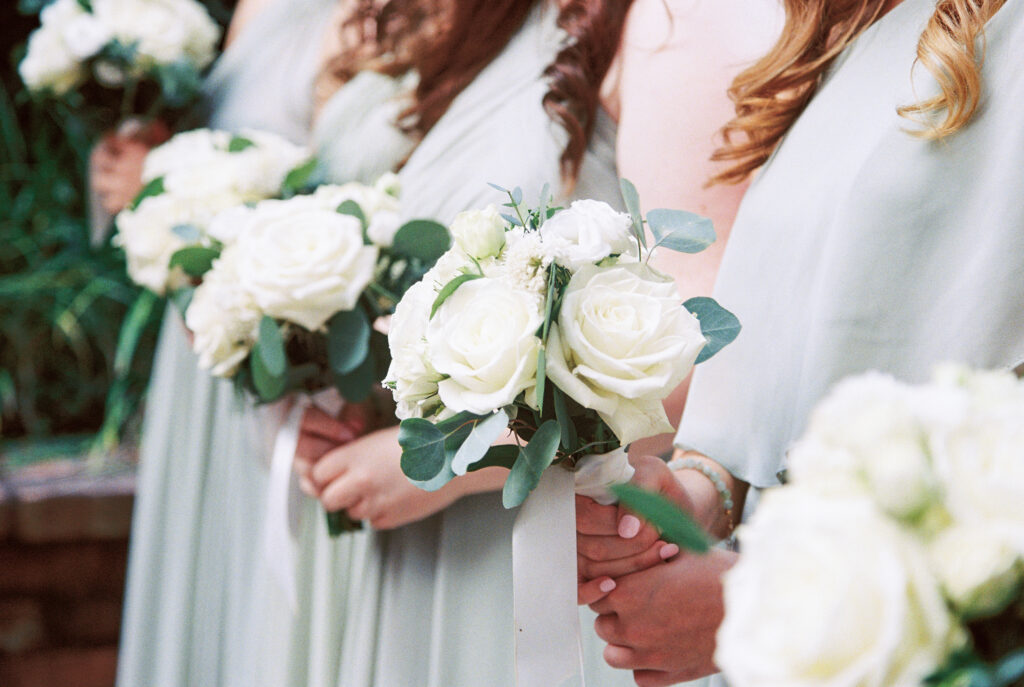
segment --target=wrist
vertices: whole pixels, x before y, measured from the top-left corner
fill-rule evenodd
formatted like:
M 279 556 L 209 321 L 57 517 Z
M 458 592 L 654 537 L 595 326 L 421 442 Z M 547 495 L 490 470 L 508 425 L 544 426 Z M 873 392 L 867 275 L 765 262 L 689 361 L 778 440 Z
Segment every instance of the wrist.
M 730 473 L 717 463 L 698 453 L 678 451 L 668 465 L 674 472 L 676 478 L 691 497 L 694 505 L 696 519 L 708 532 L 720 539 L 727 539 L 732 535 L 738 521 L 739 506 L 734 490 L 736 484 Z

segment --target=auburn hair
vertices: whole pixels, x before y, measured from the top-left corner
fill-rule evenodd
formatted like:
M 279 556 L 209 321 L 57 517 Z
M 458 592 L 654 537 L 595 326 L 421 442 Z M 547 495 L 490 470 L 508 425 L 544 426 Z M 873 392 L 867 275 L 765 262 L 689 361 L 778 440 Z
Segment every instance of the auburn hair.
M 422 137 L 435 125 L 458 95 L 501 52 L 523 24 L 533 8 L 539 0 L 360 0 L 342 30 L 357 33 L 357 39 L 328 65 L 340 82 L 367 68 L 395 76 L 413 69 L 420 75 L 412 103 L 402 115 L 402 125 L 409 133 Z M 544 73 L 550 85 L 542 104 L 553 120 L 564 126 L 569 139 L 560 159 L 563 177 L 570 186 L 574 183 L 594 127 L 601 85 L 618 50 L 627 12 L 633 0 L 559 0 L 557 23 L 568 35 L 568 40 Z
M 729 163 L 723 171 L 711 179 L 711 183 L 740 183 L 765 162 L 815 94 L 826 71 L 843 50 L 892 6 L 893 0 L 785 0 L 786 20 L 782 35 L 770 52 L 735 78 L 728 93 L 735 103 L 736 115 L 722 130 L 724 142 L 711 159 Z M 911 134 L 933 140 L 953 134 L 968 123 L 979 106 L 982 91 L 981 74 L 985 46 L 977 47 L 986 23 L 1002 6 L 1006 0 L 940 0 L 918 42 L 916 64 L 923 65 L 938 83 L 940 94 L 914 104 L 898 107 L 898 113 L 916 124 Z

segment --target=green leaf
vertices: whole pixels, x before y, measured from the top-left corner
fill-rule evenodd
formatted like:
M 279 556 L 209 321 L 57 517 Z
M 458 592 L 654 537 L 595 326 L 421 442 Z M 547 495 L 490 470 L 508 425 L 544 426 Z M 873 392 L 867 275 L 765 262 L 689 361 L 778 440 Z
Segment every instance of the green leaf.
M 505 483 L 503 490 L 503 504 L 507 509 L 521 505 L 538 483 L 544 470 L 548 468 L 555 459 L 561 434 L 558 424 L 555 420 L 548 420 L 542 424 L 526 446 L 522 447 Z
M 252 140 L 245 137 L 235 135 L 231 139 L 228 145 L 228 152 L 233 153 L 240 152 L 250 148 L 255 147 L 255 143 Z
M 146 184 L 133 200 L 129 206 L 130 211 L 136 209 L 146 198 L 159 195 L 165 193 L 164 178 L 162 176 L 154 179 Z
M 486 182 L 488 186 L 489 186 L 498 191 L 507 194 L 511 192 L 509 190 L 501 186 L 491 182 Z
M 345 533 L 362 530 L 363 526 L 360 521 L 352 519 L 345 510 L 339 511 L 325 512 L 328 533 L 330 537 L 335 538 Z
M 130 369 L 142 335 L 149 321 L 150 316 L 159 299 L 155 294 L 148 290 L 142 290 L 134 301 L 124 319 L 118 337 L 114 360 L 114 370 L 116 375 L 126 375 Z
M 315 185 L 315 180 L 319 170 L 319 162 L 317 158 L 313 157 L 289 171 L 282 184 L 282 195 L 286 197 L 290 197 L 311 186 Z
M 488 467 L 503 467 L 511 469 L 515 461 L 519 454 L 519 447 L 515 445 L 507 444 L 492 446 L 482 458 L 468 467 L 467 472 L 473 472 Z
M 178 60 L 171 63 L 157 65 L 152 71 L 159 86 L 162 98 L 169 107 L 176 108 L 184 107 L 198 98 L 202 88 L 202 78 L 200 72 L 190 60 Z M 133 46 L 132 52 L 136 51 Z
M 683 305 L 686 309 L 697 317 L 700 323 L 702 333 L 708 342 L 697 358 L 695 364 L 702 363 L 710 358 L 735 339 L 741 331 L 741 325 L 737 317 L 717 303 L 714 299 L 707 297 L 695 297 L 686 301 Z
M 661 246 L 684 253 L 699 253 L 712 244 L 716 237 L 711 220 L 696 214 L 680 210 L 657 209 L 649 212 L 647 216 L 648 224 L 656 241 L 654 248 Z
M 170 268 L 179 267 L 187 274 L 194 277 L 201 277 L 212 268 L 212 263 L 220 254 L 220 249 L 206 246 L 188 246 L 177 251 L 172 256 L 169 263 Z
M 524 225 L 515 215 L 508 213 L 500 213 L 502 218 L 506 220 L 510 224 L 514 226 L 521 227 Z
M 264 316 L 260 323 L 258 339 L 250 356 L 250 366 L 256 391 L 263 401 L 272 401 L 281 396 L 287 388 L 288 366 L 283 339 L 276 321 L 268 316 Z
M 409 418 L 400 422 L 398 441 L 402 449 L 401 464 L 402 471 L 409 479 L 420 482 L 426 482 L 437 476 L 446 467 L 446 461 L 444 447 L 445 435 L 440 428 L 429 421 L 421 418 Z
M 1002 658 L 995 669 L 995 676 L 999 685 L 1007 686 L 1011 685 L 1024 676 L 1024 649 L 1018 649 Z
M 546 349 L 543 343 L 542 343 L 537 355 L 536 376 L 536 394 L 538 407 L 537 412 L 542 415 L 544 407 L 544 400 L 546 389 Z
M 690 516 L 674 504 L 658 494 L 630 484 L 612 485 L 611 490 L 627 508 L 647 520 L 661 531 L 664 539 L 690 551 L 704 553 L 710 549 L 709 538 Z
M 353 403 L 360 403 L 369 398 L 374 386 L 379 383 L 373 356 L 366 355 L 360 363 L 351 371 L 345 374 L 334 374 L 334 382 L 335 386 L 344 399 Z
M 468 470 L 469 466 L 481 460 L 487 453 L 491 446 L 508 428 L 509 416 L 505 410 L 500 410 L 474 424 L 470 433 L 457 449 L 451 461 L 452 471 L 457 475 L 464 475 Z
M 639 195 L 633 183 L 627 179 L 623 178 L 620 181 L 620 188 L 625 206 L 632 220 L 634 233 L 645 247 L 647 246 L 645 231 L 644 233 Z
M 349 215 L 357 218 L 365 229 L 368 224 L 367 219 L 360 205 L 356 201 L 349 199 L 341 203 L 336 210 L 339 214 Z
M 399 228 L 394 238 L 391 250 L 395 253 L 411 258 L 418 259 L 428 264 L 432 264 L 451 247 L 451 238 L 446 227 L 432 220 L 416 219 L 408 222 Z
M 364 311 L 358 306 L 352 310 L 339 312 L 328 321 L 327 349 L 328 361 L 331 369 L 335 374 L 344 376 L 356 369 L 368 356 L 371 327 Z
M 432 305 L 430 315 L 431 320 L 441 306 L 463 283 L 477 279 L 482 278 L 482 275 L 474 273 L 468 273 L 457 276 L 447 283 L 439 292 Z
M 512 190 L 511 195 L 512 202 L 516 205 L 521 205 L 523 201 L 523 193 L 521 188 L 517 186 Z
M 564 393 L 556 386 L 552 386 L 555 412 L 555 416 L 561 430 L 561 434 L 560 443 L 563 450 L 568 451 L 574 450 L 578 438 L 575 426 L 568 411 Z

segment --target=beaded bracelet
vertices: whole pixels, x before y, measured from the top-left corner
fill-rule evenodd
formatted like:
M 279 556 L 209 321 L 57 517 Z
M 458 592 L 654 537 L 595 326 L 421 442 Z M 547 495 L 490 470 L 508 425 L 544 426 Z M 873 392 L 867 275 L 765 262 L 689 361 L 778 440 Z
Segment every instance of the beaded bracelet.
M 707 477 L 712 483 L 719 495 L 728 524 L 728 530 L 731 535 L 734 526 L 733 515 L 734 502 L 730 491 L 719 473 L 701 461 L 691 458 L 674 458 L 668 462 L 669 469 L 673 471 L 688 469 L 696 470 Z

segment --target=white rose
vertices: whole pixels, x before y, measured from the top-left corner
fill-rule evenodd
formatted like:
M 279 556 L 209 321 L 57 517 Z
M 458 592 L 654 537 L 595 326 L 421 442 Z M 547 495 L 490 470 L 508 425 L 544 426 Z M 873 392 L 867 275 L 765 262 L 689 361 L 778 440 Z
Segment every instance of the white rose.
M 937 486 L 927 447 L 926 420 L 930 405 L 937 409 L 946 407 L 945 398 L 932 398 L 881 373 L 870 373 L 841 381 L 814 410 L 803 438 L 789 453 L 788 466 L 792 479 L 800 483 L 817 485 L 843 482 L 866 490 L 884 510 L 898 518 L 913 519 L 938 501 Z
M 253 142 L 254 146 L 248 147 L 241 151 L 226 154 L 238 170 L 235 177 L 235 184 L 241 194 L 250 197 L 264 198 L 279 195 L 285 179 L 290 171 L 309 159 L 310 155 L 307 149 L 292 143 L 283 137 L 265 132 L 250 130 L 242 130 L 240 136 Z
M 230 377 L 234 375 L 239 365 L 249 354 L 258 337 L 259 325 L 262 315 L 250 296 L 240 287 L 237 273 L 235 268 L 233 251 L 225 251 L 205 276 L 203 282 L 195 291 L 185 314 L 186 325 L 193 334 L 193 348 L 199 356 L 199 366 L 217 377 Z
M 230 143 L 231 134 L 223 131 L 207 129 L 197 129 L 176 134 L 166 142 L 151 150 L 147 155 L 144 163 L 142 177 L 145 182 L 202 165 L 209 159 L 221 156 Z
M 552 238 L 568 243 L 564 257 L 559 258 L 559 263 L 568 268 L 575 270 L 589 264 L 594 264 L 614 254 L 635 254 L 637 248 L 632 229 L 632 221 L 627 214 L 618 212 L 606 203 L 594 200 L 576 200 L 568 209 L 558 212 L 541 226 L 540 231 L 544 239 Z
M 497 208 L 492 204 L 481 210 L 470 210 L 459 213 L 454 219 L 449 230 L 456 245 L 469 256 L 478 259 L 482 259 L 499 255 L 505 244 L 505 234 L 506 222 L 501 216 Z
M 49 90 L 59 96 L 78 85 L 84 77 L 85 73 L 79 60 L 74 57 L 57 31 L 44 25 L 31 34 L 26 55 L 18 67 L 20 76 L 28 88 L 33 91 Z
M 673 280 L 638 263 L 604 268 L 591 265 L 582 267 L 571 279 L 565 291 L 557 324 L 552 327 L 548 342 L 547 373 L 558 387 L 582 406 L 596 410 L 624 445 L 638 439 L 671 430 L 661 402 L 686 377 L 706 342 L 696 318 L 684 308 Z
M 481 278 L 464 283 L 447 299 L 427 325 L 426 334 L 430 361 L 435 369 L 447 377 L 438 384 L 440 397 L 445 406 L 454 410 L 485 414 L 512 403 L 520 393 L 536 385 L 536 368 L 540 342 L 536 334 L 543 321 L 540 300 L 534 294 L 510 289 L 503 282 L 493 279 Z
M 392 244 L 396 235 L 403 224 L 401 217 L 398 212 L 387 210 L 380 210 L 374 214 L 367 227 L 367 236 L 374 244 L 383 247 L 390 247 Z
M 362 292 L 373 278 L 378 252 L 376 247 L 363 245 L 361 224 L 355 218 L 326 210 L 302 209 L 283 215 L 278 212 L 262 213 L 257 209 L 249 218 L 241 239 L 231 248 L 238 251 L 237 269 L 240 282 L 265 314 L 295 323 L 311 331 L 319 329 L 335 313 L 354 308 Z
M 957 611 L 971 617 L 984 616 L 999 612 L 1018 595 L 1022 579 L 1021 553 L 1012 547 L 1005 537 L 987 527 L 978 525 L 956 525 L 941 532 L 929 545 L 933 567 L 947 595 L 953 603 Z
M 1012 399 L 1002 403 L 994 403 L 986 399 L 974 399 L 969 413 L 958 427 L 942 432 L 932 432 L 930 439 L 937 472 L 945 494 L 945 504 L 955 522 L 987 528 L 996 536 L 1002 537 L 1018 554 L 1024 555 L 1024 451 L 1024 400 Z
M 95 55 L 112 39 L 112 35 L 106 26 L 92 15 L 83 12 L 65 26 L 62 32 L 63 39 L 69 50 L 77 59 L 84 60 Z
M 412 417 L 423 417 L 431 413 L 440 402 L 438 396 L 438 383 L 441 377 L 430 364 L 425 336 L 430 311 L 438 292 L 428 280 L 422 280 L 412 286 L 404 295 L 396 307 L 390 323 L 388 339 L 392 360 L 384 382 L 392 390 L 397 406 L 396 415 L 401 419 Z
M 136 0 L 93 0 L 93 14 L 107 26 L 113 36 L 125 45 L 135 45 L 144 67 L 149 63 L 166 64 L 181 60 L 189 61 L 199 68 L 205 67 L 213 58 L 216 44 L 220 34 L 219 28 L 202 6 L 192 0 L 149 0 L 143 3 Z
M 946 606 L 922 548 L 864 498 L 823 497 L 792 486 L 766 495 L 750 524 L 741 531 L 743 554 L 724 580 L 725 618 L 718 632 L 715 660 L 732 687 L 917 687 L 963 639 Z
M 210 219 L 202 209 L 179 201 L 169 195 L 159 195 L 146 198 L 135 210 L 125 210 L 118 215 L 116 221 L 117 232 L 112 242 L 124 249 L 126 255 L 128 272 L 133 281 L 161 295 L 168 289 L 176 289 L 187 284 L 187 277 L 178 269 L 170 270 L 169 262 L 174 253 L 186 245 L 185 241 L 174 231 L 174 227 L 181 225 L 199 226 Z

